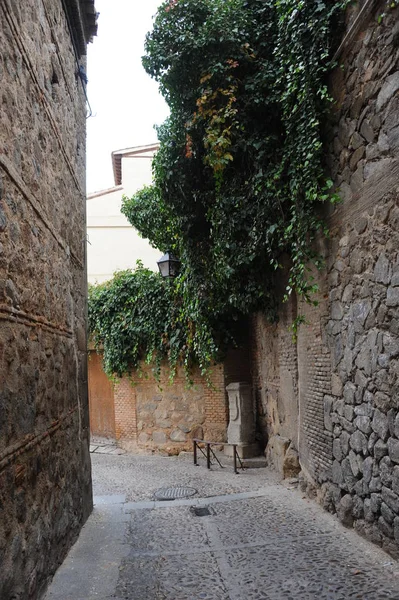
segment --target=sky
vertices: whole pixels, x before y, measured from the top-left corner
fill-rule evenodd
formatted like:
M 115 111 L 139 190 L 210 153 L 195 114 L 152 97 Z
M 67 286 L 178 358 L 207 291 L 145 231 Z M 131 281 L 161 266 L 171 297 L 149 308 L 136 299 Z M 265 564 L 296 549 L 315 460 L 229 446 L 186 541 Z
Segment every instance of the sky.
M 146 33 L 152 28 L 152 18 L 163 0 L 96 0 L 96 9 L 100 14 L 98 22 L 98 35 L 88 49 L 88 66 L 87 73 L 89 81 L 87 88 L 88 97 L 94 116 L 87 120 L 87 192 L 90 193 L 114 186 L 111 158 L 111 151 L 153 143 L 157 139 L 154 124 L 161 124 L 168 115 L 167 106 L 159 93 L 157 84 L 147 75 L 141 64 L 141 58 L 144 53 L 144 42 Z

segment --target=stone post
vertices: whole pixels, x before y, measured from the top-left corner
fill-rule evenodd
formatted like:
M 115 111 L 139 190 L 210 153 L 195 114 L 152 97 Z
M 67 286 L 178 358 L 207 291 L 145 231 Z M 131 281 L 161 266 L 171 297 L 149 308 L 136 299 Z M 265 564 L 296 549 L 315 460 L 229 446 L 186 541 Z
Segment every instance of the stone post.
M 227 432 L 228 444 L 236 444 L 240 458 L 249 458 L 259 455 L 259 446 L 255 439 L 255 423 L 254 410 L 252 398 L 251 387 L 248 383 L 240 382 L 229 384 L 226 389 L 228 394 L 229 404 L 229 424 Z M 229 456 L 233 456 L 233 447 L 229 445 L 225 447 L 225 454 Z

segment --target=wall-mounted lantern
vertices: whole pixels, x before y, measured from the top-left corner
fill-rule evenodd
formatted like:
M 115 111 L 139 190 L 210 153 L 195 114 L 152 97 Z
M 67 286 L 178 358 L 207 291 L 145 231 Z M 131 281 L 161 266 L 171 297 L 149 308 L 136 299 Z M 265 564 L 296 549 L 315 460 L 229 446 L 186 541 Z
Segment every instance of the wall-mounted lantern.
M 171 251 L 167 251 L 157 262 L 158 266 L 160 272 L 163 277 L 169 279 L 174 278 L 178 275 L 180 267 L 180 261 L 175 257 Z

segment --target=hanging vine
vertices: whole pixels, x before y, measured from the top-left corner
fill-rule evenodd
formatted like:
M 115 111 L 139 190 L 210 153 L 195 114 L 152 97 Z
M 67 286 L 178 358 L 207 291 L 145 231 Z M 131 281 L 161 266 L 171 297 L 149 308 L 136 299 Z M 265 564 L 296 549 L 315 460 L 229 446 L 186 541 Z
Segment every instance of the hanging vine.
M 170 107 L 170 118 L 157 129 L 161 147 L 153 162 L 154 185 L 124 200 L 122 210 L 132 224 L 160 250 L 172 249 L 182 260 L 182 272 L 170 288 L 159 285 L 158 293 L 162 305 L 172 303 L 174 309 L 161 317 L 168 323 L 161 327 L 153 317 L 153 304 L 142 304 L 139 312 L 151 333 L 150 343 L 133 344 L 131 337 L 125 337 L 113 352 L 106 354 L 108 371 L 125 372 L 141 358 L 149 355 L 168 356 L 173 366 L 180 360 L 188 367 L 196 361 L 204 371 L 212 361 L 219 359 L 226 347 L 235 343 L 237 327 L 242 317 L 261 309 L 272 319 L 276 317 L 278 299 L 275 283 L 281 278 L 282 255 L 290 257 L 290 265 L 287 295 L 294 292 L 311 302 L 315 287 L 307 275 L 307 264 L 320 260 L 312 249 L 312 241 L 324 227 L 319 217 L 321 203 L 337 200 L 330 190 L 333 184 L 324 173 L 321 122 L 328 113 L 330 103 L 326 82 L 334 42 L 332 32 L 336 31 L 346 3 L 327 0 L 169 0 L 160 6 L 152 30 L 147 36 L 143 64 L 146 70 L 157 82 Z M 92 328 L 101 344 L 109 338 L 103 333 L 101 305 L 92 302 Z M 107 313 L 107 319 L 125 323 L 133 304 L 127 304 Z M 144 285 L 141 271 L 128 276 Z M 135 297 L 135 312 L 145 300 Z M 111 283 L 104 297 L 115 293 Z

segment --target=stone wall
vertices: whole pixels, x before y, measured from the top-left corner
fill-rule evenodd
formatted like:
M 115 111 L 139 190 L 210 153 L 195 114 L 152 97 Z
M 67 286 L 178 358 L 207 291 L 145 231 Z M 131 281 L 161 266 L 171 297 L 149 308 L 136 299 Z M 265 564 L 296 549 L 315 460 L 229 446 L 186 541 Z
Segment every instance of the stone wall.
M 86 308 L 85 243 L 85 98 L 80 81 L 76 79 L 77 65 L 61 0 L 26 0 L 22 3 L 3 0 L 0 4 L 0 399 L 0 596 L 2 600 L 35 599 L 41 595 L 50 577 L 62 561 L 92 508 L 87 395 L 85 312 Z
M 298 435 L 299 431 L 298 424 L 299 417 L 298 404 L 298 361 L 297 348 L 293 341 L 290 327 L 297 315 L 297 308 L 295 298 L 291 298 L 289 302 L 283 305 L 278 323 L 269 323 L 262 314 L 258 314 L 254 317 L 252 325 L 253 332 L 252 347 L 253 352 L 252 363 L 252 382 L 256 408 L 257 426 L 257 436 L 262 448 L 267 447 L 267 454 L 268 464 L 274 467 L 283 475 L 285 456 L 289 449 L 289 457 L 297 454 L 299 439 Z
M 226 392 L 226 377 L 224 365 L 213 365 L 210 375 L 210 385 L 198 370 L 194 371 L 189 383 L 182 369 L 178 370 L 172 382 L 170 380 L 170 371 L 167 365 L 162 366 L 159 381 L 155 379 L 151 366 L 142 364 L 139 372 L 133 372 L 129 378 L 125 377 L 115 382 L 113 387 L 114 403 L 115 437 L 122 447 L 133 450 L 162 451 L 173 454 L 192 449 L 192 439 L 196 437 L 213 441 L 225 441 L 228 422 L 228 406 Z M 92 381 L 98 375 L 97 370 L 98 364 L 96 360 L 89 360 L 90 393 L 97 413 L 104 410 L 103 398 L 99 401 L 92 388 Z M 237 372 L 232 367 L 230 373 Z
M 297 395 L 298 416 L 299 457 L 303 472 L 302 485 L 345 523 L 399 557 L 399 180 L 399 8 L 388 8 L 386 2 L 365 1 L 351 6 L 347 15 L 347 30 L 337 56 L 338 65 L 331 77 L 331 92 L 336 100 L 330 124 L 326 127 L 326 163 L 343 201 L 325 215 L 331 232 L 330 240 L 318 240 L 320 252 L 326 257 L 326 268 L 315 275 L 320 289 L 318 306 L 299 306 L 307 321 L 288 354 L 298 353 L 297 386 L 290 386 L 296 368 L 282 376 L 281 365 L 287 355 L 281 341 L 283 328 L 287 325 L 287 309 L 283 309 L 278 326 L 257 322 L 255 374 L 261 406 L 260 425 L 269 435 L 281 429 L 279 407 L 288 403 L 294 412 Z M 283 377 L 289 381 L 290 390 L 284 390 Z
M 341 68 L 337 69 L 332 78 L 332 89 L 337 102 L 329 152 L 329 166 L 344 201 L 329 217 L 332 236 L 328 260 L 328 320 L 325 327 L 326 343 L 331 352 L 331 393 L 324 396 L 326 435 L 332 435 L 332 484 L 325 485 L 326 495 L 325 500 L 343 521 L 393 553 L 399 555 L 399 220 L 399 9 L 387 10 L 386 3 L 378 2 L 340 57 Z

